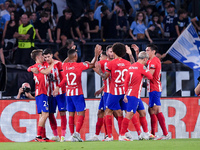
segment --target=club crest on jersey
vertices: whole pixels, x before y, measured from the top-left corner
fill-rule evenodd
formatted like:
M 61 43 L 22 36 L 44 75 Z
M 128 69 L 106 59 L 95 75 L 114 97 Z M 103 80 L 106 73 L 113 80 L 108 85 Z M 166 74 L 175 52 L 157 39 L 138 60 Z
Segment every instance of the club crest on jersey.
M 143 66 L 143 69 L 146 70 L 148 68 L 145 66 Z
M 87 66 L 88 64 L 85 62 L 83 62 L 83 65 Z
M 41 65 L 40 63 L 38 66 L 39 68 L 43 66 Z

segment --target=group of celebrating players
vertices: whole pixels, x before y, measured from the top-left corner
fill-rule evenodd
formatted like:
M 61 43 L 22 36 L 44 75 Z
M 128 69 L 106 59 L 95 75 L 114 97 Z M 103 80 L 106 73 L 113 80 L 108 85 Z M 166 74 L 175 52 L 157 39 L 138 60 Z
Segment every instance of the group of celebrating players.
M 35 60 L 36 64 L 28 68 L 28 71 L 34 73 L 35 87 L 35 96 L 37 108 L 40 117 L 38 125 L 37 136 L 34 141 L 44 142 L 57 141 L 65 142 L 66 125 L 67 127 L 66 111 L 69 111 L 69 128 L 71 135 L 70 141 L 77 141 L 82 142 L 82 140 L 79 133 L 84 121 L 86 107 L 81 84 L 81 75 L 82 71 L 91 68 L 103 78 L 104 86 L 94 94 L 97 95 L 103 92 L 102 97 L 100 101 L 95 135 L 90 140 L 94 141 L 99 140 L 98 136 L 104 123 L 105 126 L 105 137 L 103 141 L 113 141 L 112 130 L 112 115 L 117 119 L 119 130 L 119 141 L 130 141 L 132 137 L 131 136 L 127 129 L 130 120 L 132 121 L 138 134 L 138 139 L 150 139 L 165 140 L 170 138 L 166 126 L 164 117 L 161 111 L 161 104 L 160 100 L 161 94 L 161 84 L 160 80 L 161 72 L 161 62 L 156 56 L 157 46 L 151 44 L 146 46 L 146 51 L 139 52 L 139 48 L 133 43 L 131 47 L 135 50 L 137 57 L 137 62 L 135 62 L 131 49 L 128 46 L 121 43 L 115 43 L 111 46 L 107 46 L 105 51 L 102 52 L 100 45 L 96 45 L 94 59 L 90 62 L 83 62 L 77 63 L 78 55 L 75 48 L 70 49 L 68 52 L 68 57 L 62 62 L 53 59 L 53 55 L 50 49 L 40 50 L 42 49 L 33 50 L 30 57 Z M 144 77 L 147 78 L 148 82 L 149 100 L 149 110 L 151 121 L 151 133 L 149 132 L 146 117 L 146 112 L 142 101 L 140 97 Z M 58 136 L 56 120 L 54 115 L 57 105 L 61 118 L 61 138 Z M 50 124 L 54 137 L 50 140 L 46 137 L 45 124 L 47 118 L 49 118 Z M 155 136 L 157 121 L 158 120 L 164 134 L 160 137 Z M 78 116 L 76 123 L 76 128 L 74 132 L 74 120 L 75 112 L 77 112 Z M 126 55 L 127 52 L 130 58 L 130 62 L 122 58 Z M 135 114 L 137 110 L 139 114 L 139 121 Z M 126 113 L 125 118 L 123 118 L 123 109 Z M 141 133 L 140 123 L 143 129 Z M 100 61 L 97 61 L 100 54 Z

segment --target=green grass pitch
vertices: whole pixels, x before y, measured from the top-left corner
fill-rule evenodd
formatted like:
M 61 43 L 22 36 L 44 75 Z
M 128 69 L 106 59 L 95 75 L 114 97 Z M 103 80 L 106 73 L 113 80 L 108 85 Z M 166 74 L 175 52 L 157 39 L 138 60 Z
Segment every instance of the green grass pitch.
M 200 148 L 200 139 L 169 139 L 171 140 L 147 141 L 136 141 L 138 140 L 131 141 L 127 141 L 123 142 L 119 141 L 103 142 L 100 141 L 96 142 L 91 142 L 87 141 L 83 142 L 52 142 L 46 143 L 48 142 L 42 143 L 36 142 L 16 143 L 12 142 L 4 143 L 0 143 L 0 149 L 3 150 L 199 150 Z

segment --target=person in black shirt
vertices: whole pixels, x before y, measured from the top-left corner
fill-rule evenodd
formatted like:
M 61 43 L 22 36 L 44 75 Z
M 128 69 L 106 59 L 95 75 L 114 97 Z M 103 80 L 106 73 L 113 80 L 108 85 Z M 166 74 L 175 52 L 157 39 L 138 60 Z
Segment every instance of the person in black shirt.
M 51 16 L 54 20 L 55 18 L 56 23 L 58 23 L 58 11 L 56 3 L 52 2 L 52 0 L 46 0 L 46 1 L 41 3 L 41 7 L 44 9 L 51 9 Z
M 60 48 L 54 55 L 55 58 L 60 61 L 64 61 L 68 56 L 68 50 L 71 49 L 75 49 L 76 46 L 74 45 L 74 41 L 69 39 L 69 40 L 66 41 L 66 45 Z
M 56 43 L 61 43 L 62 41 L 62 46 L 64 46 L 66 42 L 67 39 L 69 39 L 73 38 L 73 29 L 71 28 L 75 28 L 75 29 L 79 37 L 81 42 L 84 43 L 86 42 L 83 39 L 79 29 L 78 24 L 75 19 L 72 18 L 72 11 L 68 8 L 63 11 L 63 16 L 60 17 L 57 25 L 57 38 Z
M 46 34 L 47 36 L 47 32 L 48 32 L 49 38 L 49 42 L 52 42 L 50 43 L 54 42 L 52 38 L 51 31 L 48 21 L 49 19 L 48 14 L 45 12 L 44 12 L 40 15 L 41 17 L 41 19 L 37 21 L 35 25 L 36 35 L 38 39 L 39 39 L 41 43 L 45 42 L 45 39 L 47 39 Z
M 94 11 L 92 10 L 88 10 L 88 17 L 89 19 L 87 24 L 86 25 L 86 33 L 90 34 L 89 35 L 88 39 L 92 39 L 99 38 L 99 21 L 96 19 L 94 19 Z
M 180 9 L 178 12 L 178 17 L 174 19 L 175 29 L 176 27 L 176 32 L 178 36 L 182 33 L 189 23 L 187 16 L 187 11 L 183 9 Z

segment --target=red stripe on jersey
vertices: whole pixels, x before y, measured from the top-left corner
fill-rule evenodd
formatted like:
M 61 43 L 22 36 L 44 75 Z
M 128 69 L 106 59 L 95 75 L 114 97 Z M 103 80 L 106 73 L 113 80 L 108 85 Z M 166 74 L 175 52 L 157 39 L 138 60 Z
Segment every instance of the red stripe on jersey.
M 156 57 L 155 57 L 151 60 L 149 60 L 148 65 L 148 69 L 151 70 L 149 69 L 153 69 L 155 70 L 153 75 L 153 79 L 147 82 L 148 83 L 148 87 L 147 88 L 149 92 L 156 91 L 160 92 L 162 91 L 161 80 L 160 82 L 161 72 L 161 64 L 160 60 Z
M 64 77 L 62 70 L 62 62 L 59 62 L 55 64 L 52 69 L 50 73 L 49 75 L 48 73 L 49 87 L 48 91 L 49 93 L 47 94 L 52 95 L 53 95 L 53 92 L 55 89 L 60 83 Z M 58 95 L 62 94 L 66 92 L 66 88 L 64 84 L 60 89 L 59 87 L 59 90 Z M 49 66 L 49 65 L 46 61 L 44 64 L 44 65 L 47 69 Z

